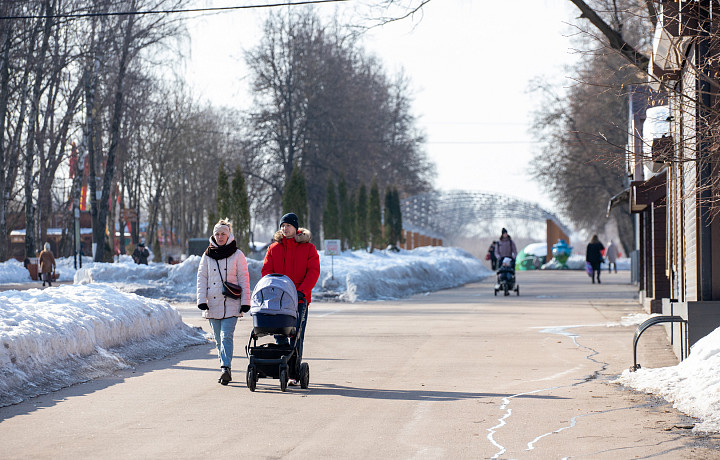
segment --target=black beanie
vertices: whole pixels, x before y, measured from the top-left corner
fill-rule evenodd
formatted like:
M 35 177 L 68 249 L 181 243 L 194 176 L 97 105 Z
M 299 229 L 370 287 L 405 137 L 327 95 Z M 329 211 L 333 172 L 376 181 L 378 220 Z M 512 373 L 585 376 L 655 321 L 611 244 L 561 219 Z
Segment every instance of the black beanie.
M 297 231 L 299 228 L 299 224 L 297 215 L 293 213 L 286 213 L 281 219 L 281 220 L 280 224 L 287 223 L 293 226 Z

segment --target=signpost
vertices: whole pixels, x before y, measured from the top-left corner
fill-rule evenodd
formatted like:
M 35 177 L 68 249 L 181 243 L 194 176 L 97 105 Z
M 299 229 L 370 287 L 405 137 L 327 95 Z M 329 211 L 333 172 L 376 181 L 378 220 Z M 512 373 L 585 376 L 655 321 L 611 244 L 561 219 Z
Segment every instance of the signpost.
M 331 256 L 331 279 L 334 279 L 334 256 L 341 254 L 341 243 L 339 239 L 324 239 L 324 245 L 325 255 Z

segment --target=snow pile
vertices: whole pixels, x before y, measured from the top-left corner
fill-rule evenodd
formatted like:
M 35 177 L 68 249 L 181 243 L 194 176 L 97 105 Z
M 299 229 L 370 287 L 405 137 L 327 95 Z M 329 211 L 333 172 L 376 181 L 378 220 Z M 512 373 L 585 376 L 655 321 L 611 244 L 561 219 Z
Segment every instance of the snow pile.
M 143 361 L 160 358 L 187 346 L 207 342 L 204 333 L 183 323 L 179 313 L 167 303 L 121 292 L 109 286 L 95 284 L 83 286 L 63 286 L 50 289 L 0 292 L 0 407 L 19 402 L 26 398 L 98 377 Z
M 23 283 L 31 281 L 29 271 L 24 267 L 23 263 L 14 259 L 11 259 L 0 264 L 0 281 L 3 283 Z
M 398 251 L 387 250 L 370 253 L 363 251 L 347 251 L 338 256 L 326 256 L 321 252 L 321 275 L 313 295 L 323 296 L 338 292 L 340 300 L 352 302 L 366 300 L 384 300 L 400 298 L 419 293 L 430 292 L 454 287 L 481 280 L 493 273 L 478 259 L 458 248 L 436 247 L 422 247 L 409 251 L 402 250 Z
M 120 291 L 138 294 L 147 297 L 171 301 L 181 301 L 190 302 L 195 301 L 197 272 L 201 256 L 191 256 L 179 264 L 171 265 L 163 263 L 152 263 L 148 265 L 135 264 L 129 256 L 121 256 L 120 261 L 116 263 L 92 263 L 85 265 L 75 273 L 74 284 L 102 283 L 111 285 Z M 248 259 L 251 286 L 255 284 L 260 278 L 261 262 L 256 260 Z
M 345 251 L 339 256 L 325 256 L 323 251 L 319 251 L 321 270 L 319 280 L 313 292 L 313 299 L 332 298 L 350 302 L 395 299 L 415 294 L 445 289 L 481 280 L 493 273 L 478 259 L 458 248 L 436 247 L 425 247 L 407 251 L 380 250 L 369 253 L 363 250 Z M 94 263 L 85 257 L 82 268 L 75 271 L 72 258 L 58 260 L 58 265 L 63 267 L 61 279 L 73 279 L 75 284 L 84 285 L 89 283 L 110 285 L 121 291 L 169 301 L 194 302 L 196 294 L 196 277 L 200 256 L 191 256 L 179 264 L 151 263 L 147 265 L 136 265 L 129 256 L 120 256 L 119 261 L 114 263 Z M 21 263 L 13 260 L 0 264 L 0 282 L 6 283 L 30 281 Z M 251 287 L 261 278 L 262 261 L 247 258 Z M 19 272 L 12 280 L 8 274 Z
M 650 369 L 641 368 L 634 372 L 625 370 L 616 382 L 647 393 L 651 393 L 662 397 L 673 404 L 676 409 L 690 416 L 698 418 L 702 421 L 693 430 L 707 432 L 720 432 L 720 327 L 695 343 L 688 358 L 675 366 L 662 368 Z

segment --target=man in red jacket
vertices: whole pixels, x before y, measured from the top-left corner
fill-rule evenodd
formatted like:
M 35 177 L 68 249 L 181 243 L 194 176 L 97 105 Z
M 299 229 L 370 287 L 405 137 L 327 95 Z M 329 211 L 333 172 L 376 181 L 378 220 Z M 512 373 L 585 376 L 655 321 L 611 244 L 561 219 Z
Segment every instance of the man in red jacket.
M 320 275 L 320 266 L 318 253 L 314 245 L 310 243 L 311 237 L 310 231 L 300 227 L 297 215 L 293 213 L 287 213 L 281 219 L 280 228 L 273 237 L 273 242 L 268 248 L 261 271 L 262 276 L 274 273 L 278 273 L 288 276 L 294 283 L 298 292 L 299 303 L 298 320 L 298 328 L 304 317 L 303 329 L 297 339 L 298 349 L 298 363 L 301 362 L 304 337 L 307 321 L 307 312 L 311 297 L 311 293 Z M 276 336 L 276 341 L 280 344 L 288 344 L 286 336 Z M 298 383 L 290 380 L 290 385 Z

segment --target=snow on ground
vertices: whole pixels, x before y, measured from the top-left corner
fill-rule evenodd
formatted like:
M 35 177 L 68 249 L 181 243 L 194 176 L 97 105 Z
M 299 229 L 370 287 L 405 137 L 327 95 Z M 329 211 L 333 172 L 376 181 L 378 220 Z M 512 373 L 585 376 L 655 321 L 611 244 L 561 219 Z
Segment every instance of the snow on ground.
M 190 345 L 204 343 L 208 340 L 202 330 L 186 325 L 177 311 L 166 302 L 120 292 L 110 286 L 99 284 L 86 285 L 67 285 L 42 290 L 36 289 L 21 291 L 12 290 L 0 292 L 0 398 L 0 407 L 19 402 L 27 398 L 102 376 L 137 363 L 166 356 Z
M 73 279 L 75 284 L 44 290 L 0 291 L 0 407 L 65 386 L 102 376 L 144 360 L 159 358 L 183 347 L 208 341 L 206 335 L 184 323 L 175 309 L 165 301 L 195 301 L 195 280 L 200 257 L 193 256 L 176 265 L 157 263 L 136 266 L 127 255 L 114 264 L 94 263 L 84 257 L 82 269 L 75 270 L 73 259 L 58 259 L 58 269 L 61 281 Z M 321 251 L 321 274 L 312 300 L 335 299 L 349 302 L 391 299 L 453 287 L 480 280 L 492 274 L 480 260 L 457 248 L 427 247 L 408 251 L 376 251 L 372 254 L 362 251 L 347 251 L 336 257 L 325 256 Z M 689 358 L 675 366 L 657 369 L 641 369 L 634 373 L 625 371 L 616 381 L 639 390 L 659 395 L 674 403 L 679 410 L 700 419 L 697 430 L 720 432 L 720 331 L 715 331 L 694 345 Z M 12 260 L 0 264 L 0 284 L 30 282 L 27 271 L 20 262 Z M 252 286 L 260 279 L 261 261 L 248 259 Z M 640 314 L 607 326 L 630 326 L 642 322 L 647 316 Z M 569 269 L 584 269 L 584 256 L 576 255 L 569 259 Z M 629 269 L 629 259 L 619 259 L 618 270 Z
M 625 370 L 616 382 L 640 391 L 660 396 L 672 403 L 675 408 L 686 414 L 699 419 L 700 423 L 695 425 L 694 430 L 704 432 L 720 432 L 720 327 L 695 343 L 688 358 L 674 366 L 659 368 L 641 368 L 634 372 Z
M 19 402 L 27 398 L 102 376 L 147 360 L 160 358 L 190 345 L 208 342 L 203 332 L 184 323 L 180 315 L 167 301 L 195 301 L 196 276 L 200 257 L 192 256 L 176 266 L 159 263 L 135 265 L 129 256 L 122 256 L 117 263 L 94 263 L 87 258 L 83 259 L 82 268 L 75 269 L 73 259 L 58 259 L 57 264 L 62 280 L 74 279 L 74 285 L 63 285 L 49 289 L 9 290 L 0 293 L 0 407 Z M 411 251 L 346 252 L 333 258 L 320 253 L 322 272 L 313 299 L 334 298 L 350 301 L 388 299 L 457 286 L 492 275 L 482 262 L 462 250 L 451 248 L 424 248 Z M 27 271 L 19 261 L 11 260 L 0 264 L 0 284 L 31 282 Z M 261 261 L 248 259 L 252 286 L 260 279 Z

